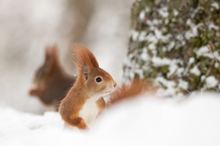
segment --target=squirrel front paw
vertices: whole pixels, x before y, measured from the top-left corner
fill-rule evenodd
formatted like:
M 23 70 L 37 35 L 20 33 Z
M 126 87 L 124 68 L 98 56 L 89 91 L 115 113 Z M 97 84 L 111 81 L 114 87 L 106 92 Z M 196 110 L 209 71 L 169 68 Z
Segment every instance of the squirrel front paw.
M 78 118 L 73 119 L 72 124 L 74 125 L 80 129 L 88 129 L 87 125 L 84 120 L 84 119 L 80 117 L 76 117 Z

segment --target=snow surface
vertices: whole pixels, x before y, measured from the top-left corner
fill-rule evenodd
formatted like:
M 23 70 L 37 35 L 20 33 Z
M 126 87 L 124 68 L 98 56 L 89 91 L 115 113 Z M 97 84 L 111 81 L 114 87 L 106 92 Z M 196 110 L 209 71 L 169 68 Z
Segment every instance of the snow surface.
M 0 108 L 0 146 L 30 146 L 28 145 L 37 146 L 46 146 L 50 145 L 57 146 L 63 145 L 68 146 L 78 145 L 76 146 L 95 145 L 97 146 L 102 145 L 108 146 L 119 145 L 133 146 L 134 145 L 144 146 L 148 145 L 153 146 L 198 146 L 219 146 L 220 144 L 220 100 L 217 94 L 198 93 L 191 96 L 192 97 L 182 102 L 177 102 L 170 99 L 164 99 L 156 97 L 146 98 L 143 96 L 134 101 L 128 101 L 118 105 L 108 110 L 97 120 L 96 124 L 87 131 L 79 131 L 78 129 L 65 127 L 65 126 L 58 113 L 48 112 L 41 116 L 28 113 L 17 112 L 16 110 L 3 107 Z

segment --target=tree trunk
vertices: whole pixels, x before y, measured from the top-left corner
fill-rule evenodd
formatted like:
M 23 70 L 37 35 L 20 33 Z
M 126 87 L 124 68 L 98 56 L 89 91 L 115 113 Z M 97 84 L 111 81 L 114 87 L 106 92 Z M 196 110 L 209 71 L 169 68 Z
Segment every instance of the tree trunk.
M 131 12 L 131 29 L 127 61 L 124 66 L 124 77 L 129 80 L 137 77 L 140 78 L 151 80 L 160 85 L 166 90 L 167 95 L 183 94 L 187 94 L 193 91 L 203 90 L 220 91 L 220 84 L 219 86 L 220 78 L 220 2 L 217 0 L 188 0 L 184 1 L 178 0 L 136 0 L 133 5 Z

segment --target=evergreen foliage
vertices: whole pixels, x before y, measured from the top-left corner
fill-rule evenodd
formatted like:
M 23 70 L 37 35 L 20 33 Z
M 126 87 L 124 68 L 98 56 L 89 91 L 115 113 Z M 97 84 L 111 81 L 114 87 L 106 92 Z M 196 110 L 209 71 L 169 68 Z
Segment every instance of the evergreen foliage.
M 131 28 L 129 44 L 128 57 L 124 67 L 124 77 L 127 79 L 132 79 L 136 77 L 153 80 L 167 91 L 167 95 L 183 94 L 187 94 L 193 91 L 204 90 L 220 91 L 220 12 L 220 1 L 216 0 L 190 0 L 186 1 L 176 0 L 137 0 L 133 5 L 131 12 Z

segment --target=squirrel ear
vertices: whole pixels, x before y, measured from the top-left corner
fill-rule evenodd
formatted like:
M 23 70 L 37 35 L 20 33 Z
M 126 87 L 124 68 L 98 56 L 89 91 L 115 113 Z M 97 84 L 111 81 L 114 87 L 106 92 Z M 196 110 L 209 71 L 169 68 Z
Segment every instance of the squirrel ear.
M 98 62 L 95 57 L 93 53 L 90 50 L 83 46 L 78 44 L 74 44 L 74 55 L 76 66 L 78 66 L 80 69 L 80 65 L 81 66 L 86 64 L 88 68 L 89 71 L 90 69 L 90 71 L 94 68 L 98 68 L 99 66 Z

